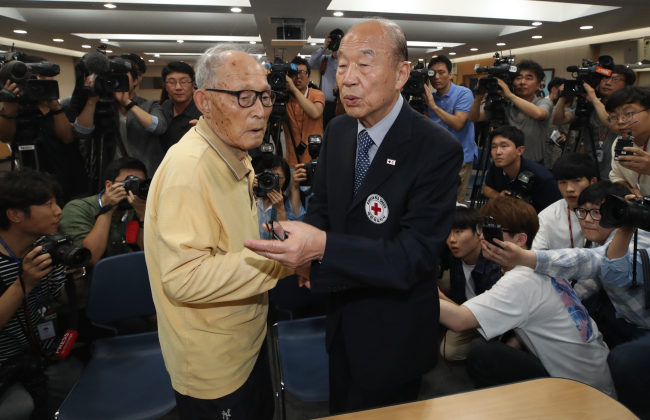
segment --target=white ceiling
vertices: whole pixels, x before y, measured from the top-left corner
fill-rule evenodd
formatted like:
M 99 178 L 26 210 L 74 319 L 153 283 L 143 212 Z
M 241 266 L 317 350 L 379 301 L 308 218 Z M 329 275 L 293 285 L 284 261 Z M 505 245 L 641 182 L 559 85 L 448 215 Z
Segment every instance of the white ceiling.
M 334 28 L 346 30 L 369 16 L 381 16 L 393 20 L 403 28 L 409 41 L 409 59 L 413 61 L 423 58 L 428 61 L 433 54 L 448 54 L 455 51 L 454 59 L 490 53 L 499 50 L 530 48 L 585 42 L 592 39 L 622 40 L 627 34 L 599 36 L 627 31 L 650 37 L 650 0 L 574 0 L 570 2 L 518 0 L 447 0 L 443 1 L 403 0 L 115 0 L 116 9 L 105 9 L 104 3 L 81 0 L 58 1 L 54 0 L 0 0 L 0 50 L 15 42 L 18 48 L 38 49 L 78 56 L 88 51 L 80 46 L 87 44 L 97 47 L 100 38 L 108 38 L 114 54 L 132 52 L 140 54 L 173 53 L 177 55 L 146 56 L 159 64 L 177 60 L 192 61 L 199 54 L 216 42 L 230 40 L 241 42 L 256 41 L 269 58 L 278 53 L 288 60 L 297 54 L 310 55 L 320 46 L 324 37 Z M 276 25 L 269 22 L 271 17 L 297 17 L 306 19 L 306 36 L 318 41 L 316 46 L 287 47 L 284 51 L 272 45 L 271 40 L 276 38 Z M 231 13 L 231 7 L 240 7 L 241 13 Z M 14 34 L 15 29 L 27 30 L 27 34 Z M 579 30 L 584 25 L 594 26 L 592 30 Z M 335 11 L 344 13 L 344 17 L 333 17 Z M 53 38 L 62 38 L 64 42 L 53 42 Z M 541 26 L 532 26 L 535 21 L 543 22 Z M 541 35 L 543 39 L 533 39 L 532 35 Z M 495 43 L 506 43 L 504 48 Z

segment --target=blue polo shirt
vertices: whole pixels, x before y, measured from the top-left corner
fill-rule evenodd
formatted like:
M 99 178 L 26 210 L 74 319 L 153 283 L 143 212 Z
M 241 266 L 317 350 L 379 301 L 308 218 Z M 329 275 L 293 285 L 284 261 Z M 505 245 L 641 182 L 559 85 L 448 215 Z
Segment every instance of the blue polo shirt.
M 432 93 L 436 105 L 446 112 L 452 115 L 457 111 L 469 113 L 474 100 L 474 97 L 470 89 L 450 83 L 450 90 L 440 98 L 437 92 Z M 432 120 L 446 129 L 461 143 L 464 153 L 464 163 L 473 162 L 478 153 L 475 137 L 474 124 L 468 120 L 466 122 L 460 131 L 455 130 L 444 123 L 440 119 L 429 107 L 425 105 L 425 109 Z
M 563 199 L 558 187 L 557 182 L 549 170 L 539 163 L 521 157 L 521 161 L 519 173 L 526 171 L 532 172 L 535 176 L 535 180 L 531 191 L 532 205 L 538 213 L 550 205 L 559 200 Z M 510 185 L 516 181 L 516 176 L 514 180 L 510 180 L 503 170 L 495 166 L 494 162 L 492 162 L 485 177 L 485 185 L 499 192 L 504 190 L 513 191 Z

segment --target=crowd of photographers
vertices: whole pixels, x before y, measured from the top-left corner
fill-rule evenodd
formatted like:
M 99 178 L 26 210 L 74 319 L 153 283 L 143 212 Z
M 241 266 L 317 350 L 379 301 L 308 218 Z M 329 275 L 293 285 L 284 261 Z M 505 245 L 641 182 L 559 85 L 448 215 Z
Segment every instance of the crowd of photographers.
M 474 123 L 487 122 L 492 129 L 486 142 L 493 161 L 486 169 L 484 195 L 490 200 L 478 211 L 459 205 L 447 243 L 449 251 L 442 268 L 449 269 L 450 286 L 446 295 L 440 287 L 440 323 L 449 328 L 440 345 L 441 356 L 450 361 L 466 360 L 468 373 L 478 388 L 548 376 L 568 378 L 584 382 L 621 401 L 642 418 L 650 418 L 650 407 L 644 395 L 650 390 L 650 364 L 642 357 L 650 348 L 650 264 L 645 249 L 650 248 L 645 195 L 650 195 L 650 154 L 645 150 L 650 133 L 650 88 L 635 87 L 635 73 L 624 66 L 602 63 L 608 72 L 595 76 L 578 67 L 583 83 L 557 78 L 547 82 L 548 98 L 538 95 L 545 74 L 539 64 L 526 59 L 515 66 L 503 61 L 481 71 L 493 76 L 480 80 L 476 93 L 452 82 L 452 63 L 441 55 L 424 68 L 415 68 L 404 91 L 412 106 L 449 131 L 463 146 L 464 160 L 459 172 L 458 203 L 464 203 L 473 168 L 479 156 Z M 50 366 L 43 354 L 55 351 L 56 301 L 84 306 L 85 279 L 99 259 L 143 249 L 143 226 L 149 182 L 165 154 L 196 124 L 202 115 L 192 98 L 196 85 L 194 69 L 184 62 L 170 62 L 162 71 L 163 92 L 160 101 L 146 100 L 135 93 L 147 66 L 135 53 L 111 58 L 98 51 L 85 56 L 76 69 L 77 84 L 72 97 L 58 100 L 56 84 L 33 81 L 53 81 L 59 68 L 38 57 L 16 56 L 1 68 L 0 141 L 12 144 L 13 161 L 18 161 L 23 170 L 0 174 L 0 411 L 15 419 L 33 411 L 36 419 L 47 416 L 46 394 L 65 397 L 84 365 L 73 356 Z M 255 187 L 260 238 L 272 239 L 264 226 L 275 221 L 302 221 L 306 215 L 323 134 L 330 120 L 342 112 L 336 88 L 337 51 L 343 32 L 335 29 L 309 61 L 300 58 L 270 66 L 269 84 L 276 100 L 272 110 L 284 132 L 286 159 L 274 153 L 272 132 L 255 158 Z M 118 326 L 123 334 L 155 328 L 155 318 Z M 308 85 L 312 67 L 322 70 L 321 90 Z M 583 143 L 585 153 L 571 153 L 569 146 Z M 578 135 L 568 128 L 583 121 Z M 93 333 L 79 339 L 93 340 Z

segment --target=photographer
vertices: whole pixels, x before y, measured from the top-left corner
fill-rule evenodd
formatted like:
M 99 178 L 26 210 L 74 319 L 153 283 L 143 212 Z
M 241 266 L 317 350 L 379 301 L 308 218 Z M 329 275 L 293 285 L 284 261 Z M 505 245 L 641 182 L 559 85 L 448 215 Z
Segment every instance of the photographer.
M 592 105 L 594 109 L 589 118 L 588 125 L 585 129 L 583 137 L 584 153 L 593 158 L 591 143 L 592 138 L 596 147 L 596 155 L 598 160 L 601 180 L 610 180 L 610 174 L 612 167 L 612 148 L 617 136 L 616 130 L 607 120 L 608 115 L 605 108 L 611 96 L 619 90 L 625 87 L 634 85 L 636 78 L 635 72 L 623 65 L 615 65 L 611 77 L 602 77 L 597 87 L 597 92 L 586 83 L 583 85 L 586 92 L 584 96 L 588 103 Z M 563 85 L 560 89 L 561 93 L 553 113 L 552 124 L 559 125 L 572 124 L 575 120 L 575 110 L 564 110 L 571 99 L 564 95 Z
M 426 92 L 423 96 L 426 102 L 424 114 L 449 131 L 463 145 L 464 155 L 464 160 L 460 171 L 461 183 L 457 191 L 457 202 L 463 203 L 469 181 L 471 177 L 474 158 L 479 155 L 474 136 L 474 124 L 467 121 L 473 100 L 473 93 L 467 88 L 455 85 L 452 81 L 452 63 L 446 56 L 440 55 L 429 62 L 428 68 L 436 70 L 436 75 L 428 79 L 436 91 L 432 93 L 427 85 L 424 86 Z
M 202 114 L 197 108 L 193 99 L 193 94 L 196 87 L 195 80 L 195 73 L 191 66 L 186 63 L 179 61 L 168 63 L 162 70 L 162 77 L 164 85 L 160 103 L 168 126 L 166 131 L 161 136 L 161 143 L 164 154 L 173 145 L 177 143 L 196 123 Z
M 477 388 L 495 386 L 542 377 L 555 377 L 572 379 L 589 385 L 616 399 L 616 392 L 607 363 L 608 350 L 596 325 L 580 302 L 567 280 L 535 274 L 530 268 L 501 264 L 505 273 L 491 289 L 459 305 L 440 299 L 440 322 L 455 332 L 476 328 L 485 340 L 491 340 L 512 329 L 525 345 L 527 352 L 498 341 L 475 340 L 470 344 L 467 360 L 468 373 Z M 494 239 L 497 245 L 524 250 L 530 249 L 538 228 L 537 216 L 532 206 L 510 197 L 498 197 L 481 208 L 479 216 L 492 217 L 503 229 L 502 233 L 504 241 Z M 487 227 L 484 223 L 481 231 L 486 232 Z
M 290 194 L 289 198 L 291 203 L 293 213 L 295 216 L 295 220 L 303 222 L 310 200 L 313 196 L 313 192 L 306 193 L 307 190 L 312 190 L 312 187 L 300 185 L 308 178 L 306 169 L 305 168 L 305 164 L 299 164 L 294 167 L 292 175 L 292 180 Z
M 557 183 L 550 172 L 542 165 L 525 159 L 522 155 L 525 149 L 524 144 L 524 135 L 522 131 L 514 127 L 508 126 L 501 126 L 491 132 L 489 137 L 492 157 L 494 161 L 490 166 L 485 177 L 485 184 L 483 190 L 485 196 L 491 199 L 500 196 L 523 192 L 523 186 L 518 177 L 524 172 L 528 172 L 535 176 L 531 185 L 526 185 L 531 202 L 536 211 L 540 212 L 553 203 L 562 199 Z
M 286 153 L 288 165 L 293 167 L 299 163 L 306 163 L 311 160 L 308 150 L 308 139 L 310 135 L 323 135 L 323 113 L 325 98 L 323 92 L 315 89 L 309 89 L 307 85 L 311 71 L 309 64 L 305 59 L 295 58 L 291 62 L 297 66 L 297 71 L 289 71 L 286 78 L 288 91 L 292 97 L 286 106 L 290 124 L 290 131 L 285 121 L 284 127 L 286 144 Z
M 62 211 L 60 232 L 69 236 L 76 246 L 82 246 L 91 250 L 92 256 L 90 266 L 95 265 L 100 259 L 137 250 L 144 250 L 142 225 L 146 208 L 146 200 L 134 195 L 132 191 L 126 191 L 122 182 L 129 176 L 135 176 L 141 179 L 147 179 L 147 171 L 145 165 L 139 160 L 127 156 L 116 160 L 109 164 L 105 173 L 105 189 L 99 194 L 69 202 Z M 102 207 L 112 206 L 109 211 L 99 214 Z M 136 230 L 135 241 L 128 234 Z
M 634 153 L 633 155 L 619 156 L 618 160 L 612 159 L 610 181 L 620 183 L 631 189 L 633 193 L 639 197 L 650 195 L 650 154 L 647 150 L 647 145 L 650 134 L 650 88 L 634 86 L 630 86 L 619 90 L 610 97 L 605 108 L 609 115 L 608 120 L 615 131 L 626 137 L 628 132 L 632 132 L 634 139 L 634 147 L 626 147 L 625 151 Z M 616 144 L 612 144 L 611 149 L 612 156 L 616 157 Z
M 278 176 L 280 189 L 264 192 L 265 195 L 258 197 L 258 220 L 260 235 L 260 239 L 272 239 L 268 231 L 263 227 L 267 222 L 276 221 L 298 220 L 295 214 L 290 201 L 283 193 L 288 188 L 291 176 L 288 164 L 285 159 L 273 154 L 272 161 L 267 161 L 263 160 L 258 163 L 255 169 L 256 176 L 253 186 L 259 190 L 259 176 L 266 171 L 270 171 Z M 304 218 L 304 209 L 302 215 Z
M 128 156 L 141 160 L 146 166 L 148 173 L 153 174 L 164 156 L 159 137 L 167 130 L 167 123 L 161 106 L 154 100 L 146 100 L 134 93 L 141 77 L 138 70 L 138 65 L 127 56 L 123 56 L 131 64 L 131 68 L 128 72 L 129 92 L 114 92 L 116 111 L 114 120 L 116 127 L 119 127 L 119 135 L 125 147 Z M 75 127 L 80 126 L 82 130 L 76 129 L 79 138 L 89 138 L 94 130 L 95 107 L 99 98 L 90 97 L 82 111 L 79 115 Z M 110 145 L 113 154 L 115 159 L 122 157 L 121 151 L 117 145 Z
M 338 48 L 340 41 L 344 34 L 343 30 L 335 29 L 325 38 L 324 45 L 311 55 L 308 63 L 311 68 L 320 68 L 321 74 L 321 90 L 325 96 L 325 100 L 323 116 L 323 129 L 325 129 L 329 123 L 337 114 L 337 96 L 335 96 L 334 91 L 338 92 L 338 88 L 336 82 L 336 76 L 338 65 Z M 332 45 L 332 37 L 336 38 L 335 39 L 331 55 L 325 55 L 325 51 Z
M 88 181 L 78 144 L 75 140 L 71 123 L 66 115 L 66 109 L 60 105 L 57 100 L 39 101 L 29 104 L 19 103 L 19 89 L 10 79 L 0 81 L 7 91 L 15 97 L 15 102 L 6 100 L 0 113 L 0 142 L 11 143 L 15 140 L 29 140 L 24 137 L 25 132 L 19 133 L 23 137 L 16 139 L 17 129 L 27 131 L 35 136 L 33 140 L 38 154 L 38 160 L 39 170 L 55 175 L 61 184 L 63 189 L 61 197 L 64 203 L 75 197 L 86 193 Z M 33 56 L 28 56 L 24 58 L 26 64 L 46 62 L 44 58 Z M 33 72 L 33 77 L 40 80 L 53 80 L 53 76 L 46 76 Z M 22 123 L 24 127 L 17 127 L 17 119 L 23 119 L 27 117 L 31 117 Z M 18 151 L 15 153 L 32 153 Z
M 508 124 L 521 130 L 525 135 L 527 146 L 524 156 L 528 160 L 539 163 L 543 163 L 545 146 L 547 141 L 546 135 L 553 111 L 553 103 L 547 98 L 536 97 L 536 93 L 541 87 L 541 83 L 545 76 L 542 67 L 537 63 L 530 60 L 524 60 L 518 64 L 518 72 L 512 84 L 514 94 L 502 79 L 496 79 L 501 89 L 499 93 L 508 100 L 505 109 Z M 489 121 L 492 116 L 491 112 L 481 109 L 481 103 L 486 97 L 488 93 L 476 95 L 469 113 L 469 121 L 474 122 Z
M 68 301 L 64 284 L 66 280 L 66 269 L 61 264 L 52 266 L 52 257 L 48 254 L 39 255 L 41 246 L 33 248 L 33 244 L 42 236 L 57 233 L 61 211 L 55 200 L 61 193 L 61 188 L 51 175 L 26 169 L 21 171 L 5 172 L 0 175 L 0 373 L 2 379 L 0 391 L 0 412 L 3 419 L 16 419 L 33 418 L 45 418 L 49 415 L 47 405 L 47 395 L 41 394 L 46 383 L 48 395 L 62 401 L 73 386 L 82 369 L 81 363 L 72 357 L 48 368 L 48 362 L 39 355 L 38 344 L 48 354 L 52 355 L 58 344 L 50 311 L 43 311 L 49 309 L 53 299 L 64 303 Z M 25 365 L 16 378 L 9 370 L 14 361 Z M 83 288 L 83 283 L 78 280 L 75 284 L 78 294 Z M 21 265 L 25 293 L 18 277 Z M 35 385 L 37 380 L 44 380 L 40 387 Z M 22 307 L 26 293 L 27 307 Z

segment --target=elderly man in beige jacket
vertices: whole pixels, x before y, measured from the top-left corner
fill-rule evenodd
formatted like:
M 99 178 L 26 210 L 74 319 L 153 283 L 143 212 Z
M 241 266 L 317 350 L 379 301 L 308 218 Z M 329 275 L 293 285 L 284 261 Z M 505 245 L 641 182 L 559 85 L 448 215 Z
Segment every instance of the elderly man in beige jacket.
M 177 144 L 171 147 L 157 171 L 151 184 L 145 221 L 145 254 L 158 320 L 160 340 L 166 367 L 170 374 L 181 419 L 272 419 L 274 408 L 265 338 L 269 291 L 280 279 L 294 273 L 279 263 L 264 258 L 243 247 L 245 239 L 258 236 L 257 201 L 252 190 L 254 175 L 247 150 L 260 146 L 275 97 L 268 84 L 263 67 L 240 46 L 221 44 L 206 51 L 196 64 L 196 80 L 199 88 L 194 94 L 194 101 L 204 117 Z

